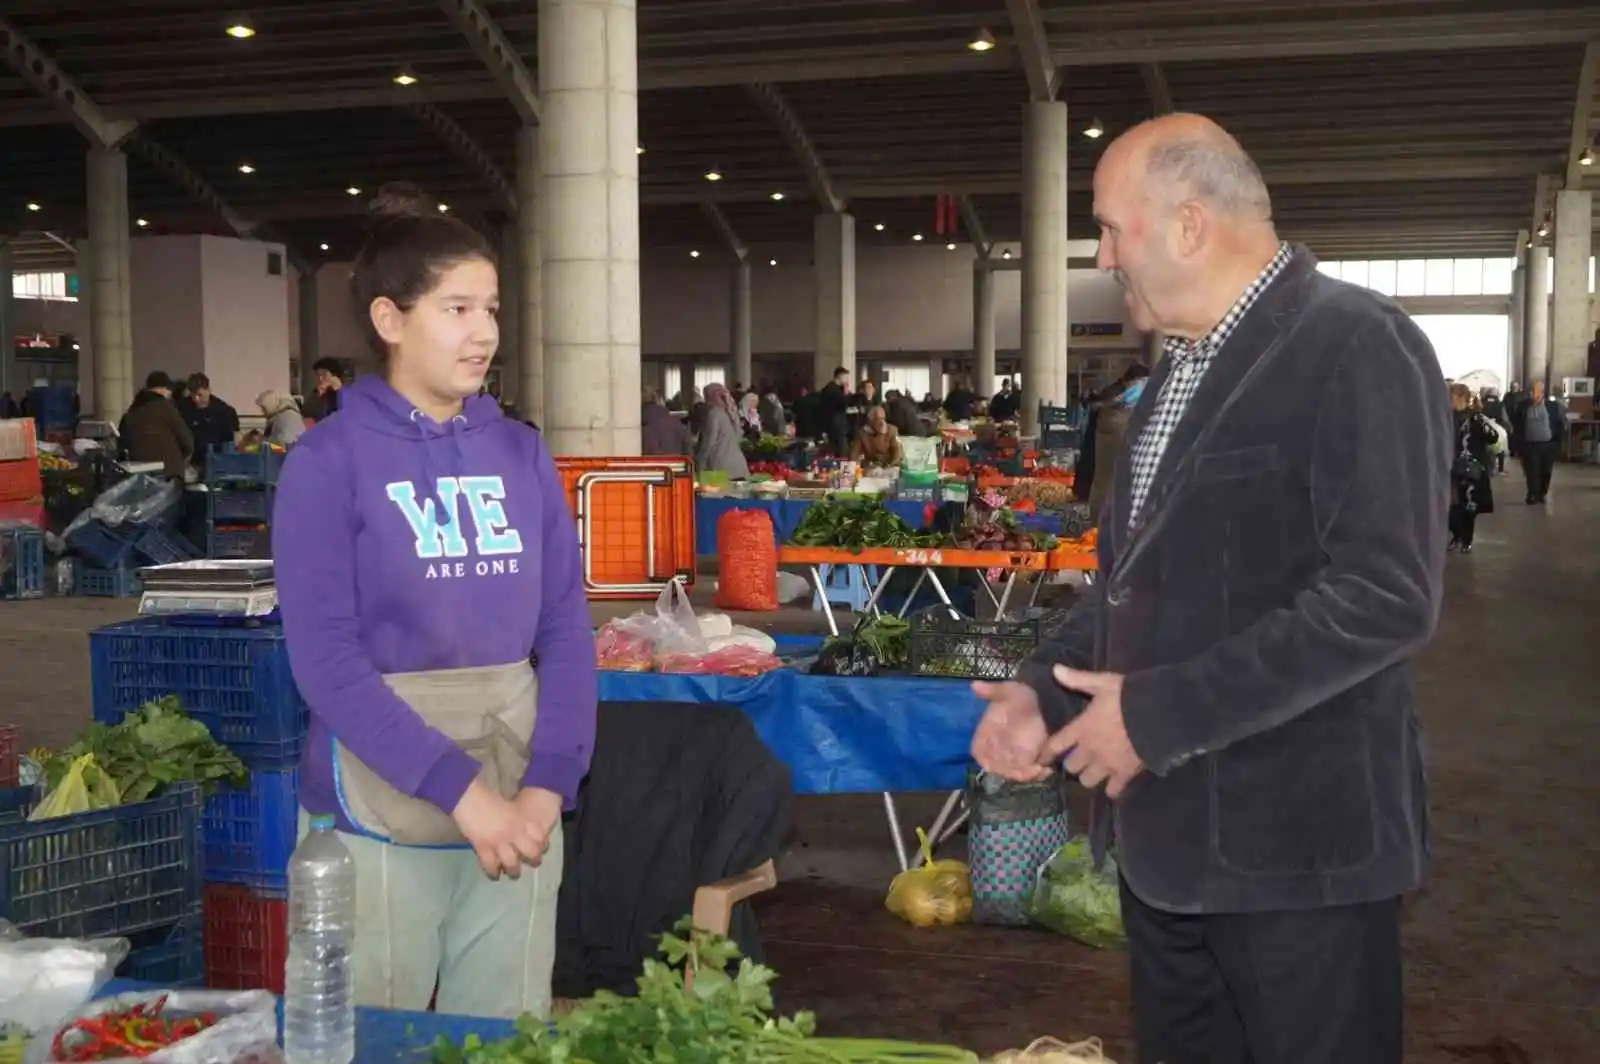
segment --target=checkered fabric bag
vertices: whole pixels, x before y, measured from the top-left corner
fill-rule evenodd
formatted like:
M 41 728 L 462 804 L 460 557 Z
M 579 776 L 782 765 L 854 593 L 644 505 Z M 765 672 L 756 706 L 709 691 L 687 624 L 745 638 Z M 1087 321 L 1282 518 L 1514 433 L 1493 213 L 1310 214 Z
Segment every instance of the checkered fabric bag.
M 1038 871 L 1070 838 L 1068 819 L 1059 773 L 1037 783 L 1019 784 L 976 770 L 969 774 L 967 794 L 969 812 L 969 866 L 974 899 L 972 919 L 977 923 L 1019 926 L 1028 925 L 1027 905 Z

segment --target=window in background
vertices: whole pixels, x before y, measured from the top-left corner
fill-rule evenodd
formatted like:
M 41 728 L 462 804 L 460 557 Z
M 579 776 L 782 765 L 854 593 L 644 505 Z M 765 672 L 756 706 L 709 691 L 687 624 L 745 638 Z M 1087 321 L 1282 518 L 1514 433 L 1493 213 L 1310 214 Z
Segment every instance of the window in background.
M 1497 386 L 1504 391 L 1509 358 L 1507 315 L 1413 315 L 1412 319 L 1429 339 L 1439 360 L 1444 377 L 1457 381 L 1477 371 L 1486 371 L 1494 376 Z
M 69 294 L 67 276 L 66 272 L 50 272 L 46 273 L 13 273 L 13 297 L 19 299 L 26 299 L 64 301 L 76 301 L 77 297 Z
M 1368 287 L 1381 294 L 1388 296 L 1396 295 L 1398 263 L 1394 260 L 1376 260 L 1369 263 L 1369 278 Z
M 1319 261 L 1317 267 L 1318 271 L 1328 276 L 1338 279 L 1342 277 L 1341 263 L 1336 261 Z
M 992 397 L 1000 391 L 1002 382 L 1009 379 L 1012 382 L 1013 388 L 1020 391 L 1022 378 L 1020 373 L 999 373 L 993 379 L 992 388 L 988 395 Z
M 721 383 L 731 387 L 731 383 L 728 379 L 729 373 L 727 364 L 723 363 L 696 365 L 694 372 L 694 386 L 703 395 L 708 385 L 715 383 Z
M 1360 259 L 1341 262 L 1341 279 L 1348 283 L 1368 288 L 1369 263 Z
M 918 364 L 886 364 L 883 368 L 883 376 L 881 393 L 885 395 L 891 390 L 900 391 L 919 403 L 927 392 L 932 390 L 930 384 L 930 368 L 928 362 Z
M 1487 258 L 1482 261 L 1482 286 L 1481 291 L 1483 295 L 1510 295 L 1512 291 L 1512 276 L 1516 261 L 1511 258 Z
M 1477 258 L 1458 258 L 1453 261 L 1453 275 L 1450 295 L 1458 296 L 1478 296 L 1483 294 L 1483 273 L 1485 260 Z
M 1397 268 L 1396 296 L 1422 296 L 1425 292 L 1427 264 L 1425 260 L 1417 259 L 1399 260 Z
M 682 391 L 682 373 L 681 366 L 674 364 L 669 364 L 662 368 L 662 387 L 663 399 L 669 402 Z
M 1424 283 L 1424 290 L 1422 294 L 1429 296 L 1452 296 L 1455 277 L 1454 260 L 1448 259 L 1430 259 L 1425 262 Z

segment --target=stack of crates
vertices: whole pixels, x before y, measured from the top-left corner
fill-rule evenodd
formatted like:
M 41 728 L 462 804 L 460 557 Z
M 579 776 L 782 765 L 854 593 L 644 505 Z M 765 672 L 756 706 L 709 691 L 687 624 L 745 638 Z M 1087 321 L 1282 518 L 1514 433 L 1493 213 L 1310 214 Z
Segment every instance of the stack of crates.
M 259 451 L 251 452 L 227 448 L 211 452 L 205 461 L 208 492 L 207 537 L 207 556 L 214 559 L 270 559 L 270 522 L 276 484 L 284 455 L 264 445 Z
M 72 571 L 72 589 L 74 595 L 97 597 L 132 597 L 142 593 L 137 568 L 142 565 L 162 565 L 193 559 L 195 551 L 185 538 L 174 530 L 158 524 L 109 526 L 92 519 L 78 527 L 68 538 L 67 544 L 79 557 Z
M 42 506 L 43 486 L 39 468 L 35 422 L 32 418 L 0 419 L 0 506 L 7 511 L 30 511 Z
M 222 788 L 206 802 L 202 813 L 206 985 L 222 989 L 267 989 L 281 993 L 285 958 L 287 865 L 296 840 L 298 815 L 297 763 L 307 723 L 307 709 L 294 684 L 281 626 L 194 625 L 156 619 L 141 619 L 103 627 L 90 635 L 95 720 L 112 724 L 147 701 L 176 694 L 189 714 L 243 760 L 252 776 L 243 789 Z
M 200 793 L 193 783 L 181 783 L 155 799 L 108 809 L 29 822 L 26 817 L 40 797 L 38 788 L 0 788 L 0 915 L 29 937 L 87 938 L 126 937 L 132 950 L 117 972 L 120 977 L 174 987 L 204 985 Z

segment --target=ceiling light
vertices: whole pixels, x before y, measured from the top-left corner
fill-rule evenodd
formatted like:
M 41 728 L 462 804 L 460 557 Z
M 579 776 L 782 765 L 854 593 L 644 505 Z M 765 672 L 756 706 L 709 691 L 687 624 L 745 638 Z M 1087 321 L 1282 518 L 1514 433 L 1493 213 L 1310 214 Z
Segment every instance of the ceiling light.
M 641 155 L 645 154 L 646 150 L 644 146 L 638 145 L 636 148 L 636 155 Z
M 362 190 L 358 187 L 353 185 L 347 187 L 345 190 L 348 195 L 352 196 L 356 196 L 360 195 Z
M 914 242 L 921 242 L 923 239 L 923 235 L 920 233 L 914 233 L 911 238 Z
M 875 231 L 881 232 L 885 230 L 885 224 L 880 222 L 873 225 Z
M 769 260 L 769 266 L 774 267 L 777 265 L 777 261 L 775 258 Z
M 419 79 L 407 68 L 398 72 L 393 79 L 394 83 L 401 86 L 410 86 L 416 84 Z
M 1012 253 L 1010 249 L 1005 249 L 1002 253 L 1002 258 L 1008 260 L 1012 257 Z
M 1590 148 L 1585 150 L 1578 160 L 1579 166 L 1593 166 L 1595 159 L 1594 149 Z
M 721 180 L 723 175 L 716 169 L 714 168 L 705 172 L 704 177 L 707 181 L 716 182 Z
M 438 203 L 437 207 L 438 213 L 446 213 L 451 209 L 447 203 Z
M 330 245 L 327 243 L 320 243 L 319 246 L 320 250 L 326 252 L 330 250 Z
M 135 224 L 139 227 L 143 228 L 148 226 L 149 224 L 147 220 L 143 218 L 137 218 Z
M 946 250 L 950 251 L 954 251 L 957 246 L 954 242 L 946 244 Z
M 39 212 L 42 208 L 39 202 L 29 201 L 26 205 L 27 210 L 34 212 Z
M 248 24 L 241 21 L 229 26 L 225 29 L 226 34 L 232 38 L 240 40 L 248 39 L 255 36 L 256 31 Z
M 774 201 L 781 201 L 785 198 L 785 194 L 780 191 L 776 191 L 770 194 L 770 199 Z
M 966 47 L 970 50 L 976 52 L 986 52 L 996 47 L 996 42 L 991 32 L 986 28 L 982 28 L 972 39 L 968 41 Z
M 240 173 L 248 175 L 256 172 L 256 168 L 251 163 L 243 163 L 239 165 L 238 170 Z
M 1105 130 L 1103 125 L 1097 116 L 1085 130 L 1084 128 L 1083 135 L 1090 139 L 1097 139 L 1104 135 Z
M 691 258 L 696 258 L 700 257 L 700 252 L 697 250 L 691 250 L 690 255 Z

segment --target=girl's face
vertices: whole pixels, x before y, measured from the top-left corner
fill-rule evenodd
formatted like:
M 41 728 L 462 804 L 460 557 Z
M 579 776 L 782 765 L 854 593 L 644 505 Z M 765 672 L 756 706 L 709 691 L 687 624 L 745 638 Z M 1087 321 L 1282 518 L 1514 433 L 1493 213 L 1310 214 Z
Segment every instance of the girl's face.
M 440 273 L 437 283 L 406 312 L 385 297 L 374 301 L 370 313 L 378 333 L 391 347 L 391 383 L 407 397 L 425 397 L 443 404 L 453 404 L 479 393 L 499 341 L 498 321 L 499 298 L 496 268 L 483 258 L 472 258 L 449 266 Z

